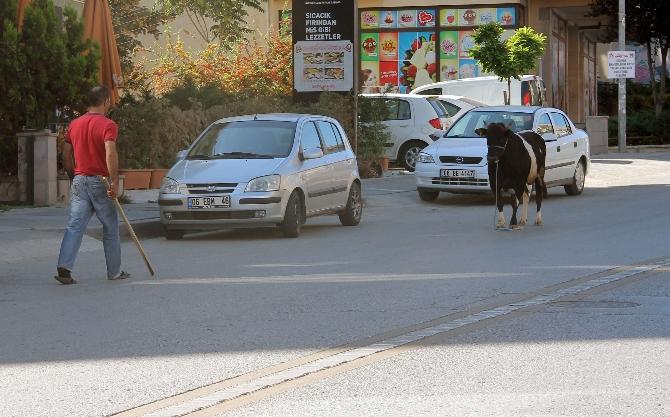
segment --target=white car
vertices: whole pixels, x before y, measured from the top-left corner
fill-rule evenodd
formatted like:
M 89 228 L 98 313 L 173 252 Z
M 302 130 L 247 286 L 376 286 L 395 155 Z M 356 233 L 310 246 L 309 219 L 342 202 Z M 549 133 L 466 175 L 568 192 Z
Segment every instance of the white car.
M 475 133 L 475 129 L 480 128 L 490 121 L 498 121 L 502 118 L 516 132 L 524 130 L 534 130 L 544 138 L 547 148 L 546 168 L 544 177 L 547 187 L 563 185 L 568 195 L 579 195 L 584 187 L 585 179 L 590 167 L 589 140 L 587 133 L 577 128 L 561 110 L 551 108 L 520 106 L 477 107 L 469 111 L 450 127 L 446 135 L 422 151 L 417 162 L 415 175 L 420 198 L 425 201 L 434 201 L 441 191 L 453 193 L 491 193 L 489 182 L 487 160 L 487 140 Z
M 473 108 L 485 106 L 487 104 L 463 96 L 447 95 L 437 95 L 435 96 L 425 96 L 429 98 L 435 98 L 445 109 L 447 115 L 446 122 L 443 126 L 444 130 L 446 130 L 457 120 L 468 111 Z
M 444 81 L 423 85 L 412 90 L 410 94 L 431 95 L 457 95 L 467 97 L 489 105 L 501 105 L 505 103 L 504 98 L 508 88 L 507 82 L 496 76 L 485 76 L 472 78 Z M 545 105 L 545 85 L 541 77 L 534 75 L 522 75 L 519 80 L 512 78 L 510 104 L 514 105 L 541 106 Z
M 433 143 L 435 138 L 441 135 L 447 123 L 448 116 L 444 107 L 436 98 L 429 98 L 419 95 L 393 93 L 395 94 L 362 94 L 361 97 L 384 100 L 389 112 L 389 118 L 383 122 L 389 129 L 393 140 L 385 145 L 385 155 L 391 161 L 397 161 L 409 171 L 414 171 L 417 157 L 420 151 L 428 145 Z
M 182 239 L 184 231 L 242 227 L 279 226 L 286 237 L 297 237 L 307 217 L 325 214 L 338 214 L 342 225 L 355 226 L 360 222 L 363 209 L 360 180 L 355 156 L 343 129 L 337 121 L 328 117 L 293 114 L 261 114 L 222 119 L 209 126 L 187 150 L 180 152 L 179 160 L 166 175 L 161 187 L 158 200 L 161 221 L 165 227 L 167 239 Z

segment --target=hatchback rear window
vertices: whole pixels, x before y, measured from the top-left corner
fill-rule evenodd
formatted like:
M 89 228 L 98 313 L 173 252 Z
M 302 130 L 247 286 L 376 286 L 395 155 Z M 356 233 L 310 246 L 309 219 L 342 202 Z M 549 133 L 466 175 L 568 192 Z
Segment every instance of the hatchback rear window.
M 434 99 L 427 99 L 427 100 L 433 108 L 439 118 L 446 118 L 450 117 L 443 103 L 438 100 Z
M 250 120 L 221 123 L 215 123 L 208 128 L 192 148 L 186 159 L 223 159 L 246 158 L 284 158 L 288 156 L 292 148 L 295 134 L 296 123 L 285 121 Z

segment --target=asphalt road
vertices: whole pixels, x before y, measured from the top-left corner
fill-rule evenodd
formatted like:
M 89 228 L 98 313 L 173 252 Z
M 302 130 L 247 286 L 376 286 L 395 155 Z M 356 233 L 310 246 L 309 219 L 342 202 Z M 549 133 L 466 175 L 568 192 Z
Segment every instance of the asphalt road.
M 411 175 L 364 181 L 366 207 L 360 227 L 341 227 L 336 216 L 310 220 L 299 239 L 284 239 L 274 230 L 220 232 L 187 236 L 183 241 L 147 240 L 143 243 L 158 271 L 159 280 L 150 279 L 132 243 L 124 243 L 124 268 L 134 275 L 128 282 L 106 282 L 101 244 L 90 237 L 74 268 L 80 284 L 64 287 L 53 281 L 54 255 L 40 250 L 35 258 L 24 251 L 0 262 L 0 416 L 99 416 L 108 415 L 315 353 L 477 307 L 504 305 L 512 298 L 625 265 L 670 258 L 669 153 L 612 155 L 595 159 L 584 194 L 573 198 L 554 188 L 543 206 L 544 227 L 529 226 L 518 232 L 495 232 L 492 197 L 444 195 L 435 203 L 419 202 Z M 225 415 L 243 416 L 374 415 L 539 415 L 629 415 L 662 416 L 670 414 L 669 270 L 663 267 L 593 290 L 420 341 L 414 346 L 396 349 L 335 374 L 298 381 L 286 391 L 242 405 Z M 33 244 L 58 242 L 59 232 L 42 231 Z

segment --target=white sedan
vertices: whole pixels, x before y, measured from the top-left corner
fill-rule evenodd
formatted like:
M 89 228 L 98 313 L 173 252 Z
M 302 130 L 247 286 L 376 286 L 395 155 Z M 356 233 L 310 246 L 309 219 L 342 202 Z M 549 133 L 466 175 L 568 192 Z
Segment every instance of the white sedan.
M 423 201 L 434 201 L 441 191 L 453 193 L 490 193 L 487 162 L 487 141 L 475 133 L 475 129 L 480 128 L 490 121 L 498 121 L 502 119 L 516 132 L 524 130 L 534 130 L 544 138 L 547 146 L 545 181 L 548 187 L 557 186 L 564 186 L 566 193 L 570 195 L 581 194 L 590 165 L 589 142 L 588 135 L 582 130 L 576 128 L 564 112 L 554 108 L 519 106 L 494 106 L 473 108 L 453 124 L 444 137 L 422 150 L 417 161 L 415 174 L 419 196 Z

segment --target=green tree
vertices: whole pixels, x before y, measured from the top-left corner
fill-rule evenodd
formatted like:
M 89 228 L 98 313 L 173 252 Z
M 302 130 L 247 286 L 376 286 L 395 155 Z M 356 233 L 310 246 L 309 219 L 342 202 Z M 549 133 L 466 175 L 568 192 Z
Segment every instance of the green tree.
M 16 17 L 16 0 L 9 0 L 6 7 L 0 8 L 2 25 L 0 35 L 0 95 L 0 128 L 5 135 L 10 135 L 24 127 L 33 128 L 45 128 L 48 122 L 53 121 L 56 108 L 61 116 L 66 116 L 85 109 L 86 92 L 96 83 L 99 55 L 98 48 L 90 41 L 82 41 L 84 29 L 83 24 L 76 11 L 70 8 L 65 8 L 62 21 L 56 14 L 52 0 L 35 0 L 26 8 L 22 31 L 18 33 L 14 21 Z
M 543 55 L 546 36 L 540 33 L 535 32 L 532 28 L 524 27 L 517 29 L 513 35 L 506 40 L 500 40 L 504 30 L 498 23 L 494 22 L 480 26 L 476 31 L 473 37 L 475 45 L 470 51 L 471 56 L 479 61 L 484 71 L 494 73 L 502 80 L 506 80 L 509 85 L 505 102 L 509 106 L 511 95 L 511 78 L 520 79 L 521 75 L 528 73 L 536 67 L 538 59 Z
M 666 94 L 666 80 L 668 76 L 667 65 L 667 56 L 670 49 L 670 14 L 665 10 L 666 2 L 659 0 L 627 0 L 625 4 L 625 22 L 626 38 L 627 42 L 636 42 L 646 47 L 648 65 L 651 76 L 652 95 L 655 108 L 657 118 L 662 112 Z M 591 4 L 591 16 L 604 18 L 607 29 L 607 41 L 615 41 L 618 36 L 618 0 L 594 0 Z M 655 81 L 655 60 L 660 50 L 662 64 L 660 70 L 660 84 Z
M 264 0 L 156 0 L 156 2 L 168 16 L 174 16 L 186 14 L 203 40 L 208 43 L 217 40 L 222 44 L 226 45 L 239 39 L 252 31 L 247 26 L 248 9 L 263 11 L 261 5 Z
M 167 14 L 161 9 L 156 7 L 150 9 L 141 5 L 139 0 L 109 0 L 112 17 L 121 63 L 123 74 L 129 74 L 132 68 L 134 52 L 137 47 L 141 46 L 141 42 L 137 38 L 138 35 L 153 35 L 156 39 L 160 34 L 159 26 L 164 23 L 170 20 L 174 17 Z

